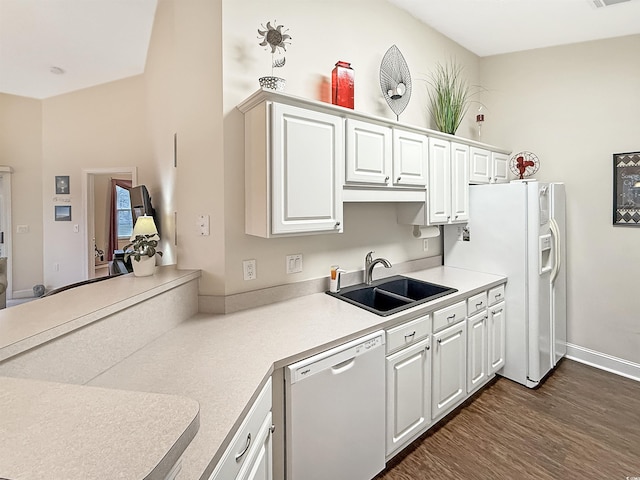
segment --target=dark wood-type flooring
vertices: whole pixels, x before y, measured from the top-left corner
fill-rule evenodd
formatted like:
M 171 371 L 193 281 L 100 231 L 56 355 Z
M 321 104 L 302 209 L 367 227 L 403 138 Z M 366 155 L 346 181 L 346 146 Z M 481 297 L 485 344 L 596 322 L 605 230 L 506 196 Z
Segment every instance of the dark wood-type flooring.
M 607 479 L 624 480 L 628 477 L 640 477 L 640 382 L 631 380 L 565 359 L 539 388 L 532 390 L 505 379 L 501 378 L 481 392 L 471 403 L 454 414 L 451 419 L 426 434 L 389 462 L 386 469 L 373 480 L 433 480 L 463 479 L 556 480 L 560 479 L 601 480 Z

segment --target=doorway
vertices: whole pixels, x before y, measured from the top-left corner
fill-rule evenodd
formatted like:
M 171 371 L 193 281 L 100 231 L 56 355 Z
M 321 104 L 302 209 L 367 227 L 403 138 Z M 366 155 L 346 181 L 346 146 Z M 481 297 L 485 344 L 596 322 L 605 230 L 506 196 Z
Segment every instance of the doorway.
M 0 257 L 7 257 L 6 272 L 7 281 L 6 290 L 6 299 L 10 301 L 13 297 L 12 276 L 12 230 L 11 207 L 11 185 L 12 171 L 11 167 L 5 166 L 0 166 Z
M 106 254 L 106 245 L 104 241 L 107 222 L 105 218 L 106 210 L 106 203 L 96 199 L 96 190 L 102 192 L 105 179 L 118 178 L 129 180 L 133 186 L 137 185 L 137 167 L 115 167 L 109 168 L 83 169 L 83 206 L 85 214 L 84 237 L 84 252 L 83 256 L 85 279 L 92 279 L 106 272 L 102 271 L 109 266 L 105 264 Z M 100 256 L 104 256 L 101 261 Z

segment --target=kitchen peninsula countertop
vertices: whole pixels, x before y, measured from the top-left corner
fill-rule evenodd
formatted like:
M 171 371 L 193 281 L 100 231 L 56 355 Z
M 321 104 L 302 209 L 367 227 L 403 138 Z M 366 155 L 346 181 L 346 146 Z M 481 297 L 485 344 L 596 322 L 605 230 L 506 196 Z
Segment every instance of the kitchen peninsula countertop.
M 234 432 L 264 383 L 275 369 L 369 333 L 416 317 L 422 312 L 432 311 L 507 281 L 505 277 L 448 267 L 436 267 L 403 275 L 456 288 L 458 292 L 387 317 L 379 316 L 323 293 L 319 293 L 227 315 L 199 314 L 187 320 L 91 381 L 90 385 L 110 388 L 183 395 L 200 402 L 200 430 L 185 452 L 181 477 L 187 480 L 207 479 L 232 438 Z
M 199 407 L 196 401 L 184 397 L 89 387 L 32 380 L 0 377 L 0 400 L 2 420 L 0 424 L 0 477 L 8 479 L 46 480 L 52 478 L 70 480 L 114 479 L 118 478 L 160 480 L 164 479 L 197 432 L 199 420 Z
M 108 286 L 103 282 L 88 284 L 6 309 L 0 310 L 0 362 L 8 358 L 38 346 L 72 331 L 86 326 L 107 316 L 187 282 L 199 278 L 201 274 L 199 270 L 179 270 L 173 265 L 158 267 L 155 275 L 147 277 L 135 277 L 132 273 L 108 279 Z

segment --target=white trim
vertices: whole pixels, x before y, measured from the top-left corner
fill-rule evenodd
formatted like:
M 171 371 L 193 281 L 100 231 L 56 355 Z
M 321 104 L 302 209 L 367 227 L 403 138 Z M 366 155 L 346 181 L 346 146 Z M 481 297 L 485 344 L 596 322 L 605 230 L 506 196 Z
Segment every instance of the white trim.
M 13 299 L 34 298 L 33 290 L 31 289 L 25 289 L 23 290 L 18 290 L 13 292 Z
M 137 186 L 137 167 L 113 167 L 109 168 L 104 168 L 82 169 L 82 206 L 84 214 L 83 243 L 83 253 L 82 258 L 83 264 L 84 280 L 90 278 L 89 268 L 93 269 L 91 273 L 95 274 L 94 248 L 92 240 L 93 234 L 94 223 L 93 200 L 93 184 L 92 180 L 94 175 L 109 174 L 130 174 L 131 178 L 132 186 Z
M 570 359 L 625 377 L 633 380 L 640 381 L 640 364 L 636 363 L 573 344 L 567 343 L 567 352 L 566 357 Z
M 12 175 L 13 171 L 12 167 L 6 166 L 0 166 L 0 176 L 5 181 L 3 185 L 4 194 L 5 238 L 4 238 L 7 255 L 7 278 L 6 299 L 10 300 L 16 297 L 13 291 L 13 231 L 12 208 Z

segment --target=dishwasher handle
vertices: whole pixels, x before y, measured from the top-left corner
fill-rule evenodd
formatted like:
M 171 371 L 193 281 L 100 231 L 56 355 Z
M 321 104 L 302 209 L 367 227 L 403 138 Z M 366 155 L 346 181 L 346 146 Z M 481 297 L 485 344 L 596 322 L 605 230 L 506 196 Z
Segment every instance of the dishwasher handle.
M 355 362 L 355 357 L 352 357 L 331 367 L 331 371 L 333 375 L 338 375 L 350 369 L 354 366 Z

